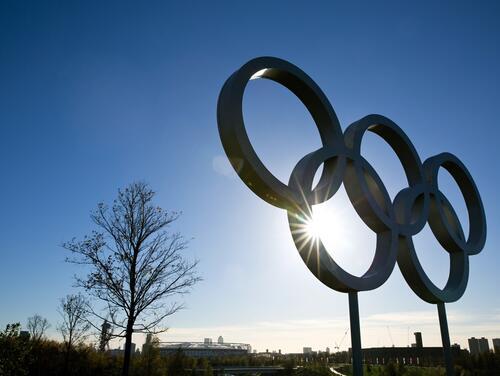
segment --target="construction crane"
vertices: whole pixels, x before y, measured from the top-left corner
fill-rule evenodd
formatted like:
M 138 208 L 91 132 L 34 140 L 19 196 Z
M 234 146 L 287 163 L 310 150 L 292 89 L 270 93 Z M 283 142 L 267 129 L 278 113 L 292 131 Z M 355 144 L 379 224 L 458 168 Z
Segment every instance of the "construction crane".
M 394 344 L 391 332 L 389 326 L 386 326 L 390 339 L 392 347 L 394 347 Z
M 340 343 L 335 342 L 335 344 L 334 348 L 338 350 L 339 350 L 339 348 L 342 344 L 349 330 L 349 327 L 348 327 L 345 332 L 340 342 Z

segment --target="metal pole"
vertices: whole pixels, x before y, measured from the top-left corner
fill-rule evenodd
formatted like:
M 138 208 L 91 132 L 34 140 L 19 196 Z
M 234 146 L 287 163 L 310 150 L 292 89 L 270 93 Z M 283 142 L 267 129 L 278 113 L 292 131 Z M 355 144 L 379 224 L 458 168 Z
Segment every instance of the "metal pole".
M 440 327 L 443 349 L 444 357 L 446 369 L 446 376 L 454 376 L 454 370 L 451 352 L 450 341 L 446 314 L 445 305 L 442 301 L 441 303 L 437 303 L 438 312 Z
M 351 338 L 352 358 L 353 372 L 353 376 L 362 376 L 363 374 L 362 356 L 360 331 L 359 314 L 358 299 L 357 292 L 348 292 L 349 300 L 349 306 L 350 324 Z

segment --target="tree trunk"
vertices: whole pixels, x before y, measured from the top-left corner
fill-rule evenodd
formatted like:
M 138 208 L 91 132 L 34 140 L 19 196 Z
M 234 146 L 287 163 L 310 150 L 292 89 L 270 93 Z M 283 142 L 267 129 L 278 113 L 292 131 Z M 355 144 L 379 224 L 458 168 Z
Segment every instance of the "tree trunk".
M 129 374 L 130 363 L 131 357 L 131 346 L 133 327 L 133 322 L 130 318 L 127 323 L 125 347 L 124 350 L 124 361 L 123 365 L 122 376 L 128 376 Z
M 70 330 L 68 341 L 65 344 L 65 348 L 64 367 L 64 375 L 67 375 L 68 373 L 69 367 L 70 353 L 72 346 L 72 339 L 73 341 L 72 334 L 72 330 Z
M 69 373 L 69 363 L 70 351 L 71 349 L 69 345 L 66 345 L 65 348 L 66 351 L 65 352 L 64 361 L 63 374 L 66 375 Z

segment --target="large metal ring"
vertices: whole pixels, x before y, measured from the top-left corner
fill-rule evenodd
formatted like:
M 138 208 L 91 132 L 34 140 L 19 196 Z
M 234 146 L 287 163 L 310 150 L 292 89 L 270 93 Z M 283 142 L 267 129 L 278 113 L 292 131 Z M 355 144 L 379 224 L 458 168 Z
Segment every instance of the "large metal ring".
M 383 284 L 391 274 L 396 262 L 397 250 L 397 231 L 390 229 L 383 229 L 376 232 L 377 241 L 374 258 L 367 272 L 359 277 L 351 274 L 338 265 L 325 248 L 320 238 L 313 238 L 307 233 L 312 217 L 311 201 L 306 198 L 311 190 L 315 173 L 322 164 L 330 161 L 337 164 L 337 172 L 331 186 L 332 190 L 336 192 L 342 181 L 342 173 L 347 160 L 347 165 L 352 164 L 353 154 L 349 153 L 345 156 L 331 148 L 325 147 L 307 155 L 295 167 L 290 178 L 289 185 L 302 199 L 293 210 L 288 209 L 288 218 L 291 234 L 301 257 L 310 270 L 322 283 L 335 290 L 344 292 L 373 290 Z M 392 209 L 391 200 L 382 182 L 371 165 L 365 164 L 366 174 L 375 185 L 383 198 L 386 207 Z M 353 181 L 352 186 L 358 184 Z
M 475 183 L 468 170 L 458 158 L 452 154 L 448 153 L 443 153 L 427 159 L 424 163 L 424 169 L 433 193 L 433 209 L 429 217 L 429 223 L 433 232 L 437 239 L 443 247 L 450 252 L 459 252 L 464 251 L 469 255 L 474 255 L 480 252 L 484 246 L 486 238 L 486 220 L 482 201 Z M 438 171 L 440 167 L 444 168 L 450 173 L 457 183 L 465 201 L 468 214 L 470 230 L 467 240 L 461 234 L 462 229 L 459 220 L 452 224 L 448 219 L 449 215 L 446 206 L 442 205 L 443 200 L 439 199 L 444 195 L 439 191 L 438 182 Z
M 464 294 L 467 284 L 469 272 L 468 254 L 464 251 L 456 252 L 449 252 L 450 262 L 450 269 L 448 279 L 445 286 L 442 290 L 432 282 L 421 265 L 415 250 L 413 241 L 411 236 L 400 236 L 398 255 L 397 259 L 398 265 L 405 279 L 414 292 L 422 299 L 430 303 L 451 302 L 458 300 Z M 458 231 L 457 236 L 462 239 L 464 235 L 458 218 L 451 204 L 440 192 L 437 197 L 431 194 L 431 217 L 437 210 L 437 204 L 446 211 L 448 220 L 453 227 Z M 407 201 L 407 216 L 411 214 L 411 208 L 408 204 L 412 201 Z M 402 196 L 397 196 L 395 201 L 399 201 Z
M 289 187 L 273 175 L 263 164 L 255 152 L 252 146 L 245 129 L 242 107 L 244 91 L 249 80 L 256 77 L 270 79 L 286 87 L 298 97 L 310 112 L 315 122 L 324 146 L 343 147 L 343 135 L 336 115 L 325 95 L 309 76 L 297 67 L 281 59 L 264 57 L 254 59 L 245 64 L 230 77 L 224 85 L 219 96 L 217 111 L 218 126 L 222 143 L 231 163 L 240 177 L 250 189 L 262 199 L 275 206 L 282 208 L 293 208 L 299 199 Z M 330 193 L 329 184 L 335 172 L 335 164 L 325 163 L 321 179 L 312 194 L 328 199 Z
M 402 164 L 410 188 L 418 189 L 425 183 L 421 160 L 413 145 L 402 129 L 389 119 L 380 115 L 369 115 L 352 124 L 346 129 L 344 137 L 346 145 L 357 158 L 353 158 L 352 171 L 348 171 L 344 180 L 345 187 L 351 202 L 362 219 L 375 231 L 382 229 L 393 229 L 405 234 L 416 234 L 424 227 L 427 219 L 429 202 L 429 195 L 423 191 L 424 202 L 418 216 L 399 223 L 394 213 L 392 203 L 384 198 L 385 193 L 377 189 L 384 184 L 369 184 L 366 173 L 368 162 L 361 155 L 361 142 L 366 130 L 378 135 L 391 146 Z

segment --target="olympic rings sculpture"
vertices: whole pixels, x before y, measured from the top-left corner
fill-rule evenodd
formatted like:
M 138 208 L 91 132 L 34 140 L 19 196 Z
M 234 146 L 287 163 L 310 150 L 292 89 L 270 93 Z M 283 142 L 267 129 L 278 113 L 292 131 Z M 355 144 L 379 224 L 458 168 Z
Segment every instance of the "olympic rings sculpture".
M 343 133 L 333 108 L 320 88 L 309 76 L 293 64 L 277 58 L 264 57 L 250 60 L 228 78 L 220 92 L 217 110 L 218 127 L 223 146 L 231 163 L 241 179 L 258 197 L 277 207 L 287 210 L 290 230 L 299 253 L 310 271 L 325 285 L 340 292 L 355 292 L 376 289 L 387 280 L 397 262 L 407 283 L 420 298 L 430 303 L 454 302 L 462 296 L 466 288 L 469 270 L 468 257 L 481 251 L 486 241 L 486 220 L 482 201 L 474 181 L 467 169 L 457 157 L 449 153 L 438 154 L 422 162 L 412 143 L 400 127 L 386 117 L 379 115 L 369 115 L 352 124 Z M 288 184 L 283 183 L 267 169 L 256 154 L 246 133 L 242 110 L 243 94 L 250 79 L 259 77 L 269 79 L 286 87 L 299 98 L 311 114 L 318 129 L 323 146 L 303 157 L 292 171 Z M 312 215 L 312 206 L 326 201 L 334 195 L 342 183 L 355 210 L 365 224 L 376 233 L 376 249 L 374 258 L 367 272 L 360 277 L 352 275 L 339 266 L 329 254 L 320 240 L 316 240 L 313 251 L 311 243 L 307 245 L 301 230 Z M 359 151 L 366 131 L 374 132 L 390 145 L 402 164 L 409 186 L 400 191 L 392 202 L 383 183 L 375 170 Z M 440 289 L 427 276 L 418 259 L 412 237 L 420 232 L 427 222 L 441 246 L 450 254 L 450 273 L 445 287 Z M 466 238 L 461 224 L 451 204 L 439 188 L 437 176 L 440 168 L 446 169 L 457 183 L 465 200 L 469 221 L 469 233 Z M 322 164 L 323 172 L 316 187 L 312 186 L 315 173 Z

